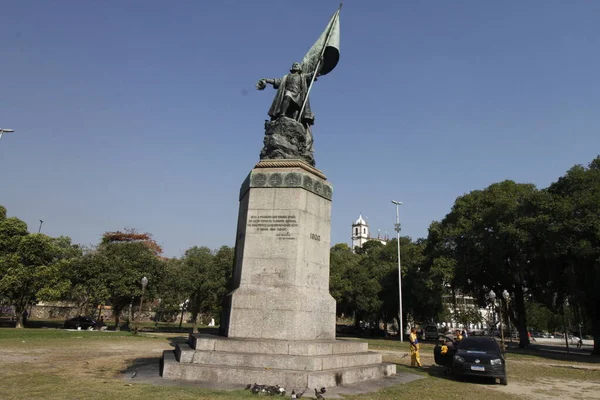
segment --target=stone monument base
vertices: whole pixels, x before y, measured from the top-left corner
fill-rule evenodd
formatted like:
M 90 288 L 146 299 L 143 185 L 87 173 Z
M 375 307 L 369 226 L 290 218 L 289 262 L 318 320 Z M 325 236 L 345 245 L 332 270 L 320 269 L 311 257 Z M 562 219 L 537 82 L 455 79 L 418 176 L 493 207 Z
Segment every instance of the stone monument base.
M 332 187 L 323 173 L 302 160 L 277 159 L 260 161 L 246 178 L 240 189 L 240 203 L 236 241 L 236 260 L 232 280 L 233 291 L 227 295 L 220 325 L 221 336 L 191 334 L 187 344 L 179 344 L 175 351 L 164 351 L 161 367 L 162 378 L 244 385 L 256 383 L 264 385 L 279 385 L 288 389 L 332 387 L 381 378 L 396 374 L 396 365 L 383 363 L 381 354 L 370 352 L 366 343 L 335 339 L 336 305 L 329 291 L 329 271 Z
M 164 351 L 161 365 L 161 374 L 163 378 L 197 381 L 206 381 L 245 385 L 250 384 L 278 385 L 289 389 L 332 387 L 396 375 L 396 364 L 383 363 L 381 354 L 368 351 L 368 343 L 340 340 L 296 341 L 253 339 L 240 339 L 191 333 L 187 344 L 178 344 L 175 351 Z

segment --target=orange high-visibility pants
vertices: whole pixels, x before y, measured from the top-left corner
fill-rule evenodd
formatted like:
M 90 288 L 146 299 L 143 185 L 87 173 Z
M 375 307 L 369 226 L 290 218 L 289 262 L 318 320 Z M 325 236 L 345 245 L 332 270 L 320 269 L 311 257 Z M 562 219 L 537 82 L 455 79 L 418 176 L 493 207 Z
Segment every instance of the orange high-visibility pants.
M 410 347 L 411 353 L 411 367 L 415 367 L 416 366 L 421 367 L 422 363 L 421 365 L 419 350 L 419 344 L 416 344 L 416 346 L 411 345 Z

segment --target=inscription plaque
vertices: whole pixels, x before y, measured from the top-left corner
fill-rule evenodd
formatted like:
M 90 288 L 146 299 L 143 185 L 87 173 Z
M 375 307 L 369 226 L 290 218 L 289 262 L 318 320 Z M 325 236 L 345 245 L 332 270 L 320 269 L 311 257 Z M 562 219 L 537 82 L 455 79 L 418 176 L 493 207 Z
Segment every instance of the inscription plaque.
M 298 221 L 296 215 L 295 215 L 282 212 L 277 214 L 261 215 L 249 215 L 247 225 L 251 232 L 264 234 L 276 237 L 279 240 L 296 240 L 297 238 L 296 228 L 298 227 Z

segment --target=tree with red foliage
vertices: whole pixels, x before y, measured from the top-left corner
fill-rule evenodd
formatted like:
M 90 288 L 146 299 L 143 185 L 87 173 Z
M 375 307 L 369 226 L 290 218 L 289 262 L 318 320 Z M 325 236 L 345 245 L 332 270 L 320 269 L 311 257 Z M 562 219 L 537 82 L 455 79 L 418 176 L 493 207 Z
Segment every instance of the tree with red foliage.
M 156 243 L 156 241 L 152 239 L 152 234 L 148 233 L 138 233 L 135 229 L 127 228 L 123 231 L 105 232 L 102 238 L 101 245 L 120 243 L 133 243 L 138 242 L 142 243 L 156 254 L 157 256 L 163 253 L 162 247 Z

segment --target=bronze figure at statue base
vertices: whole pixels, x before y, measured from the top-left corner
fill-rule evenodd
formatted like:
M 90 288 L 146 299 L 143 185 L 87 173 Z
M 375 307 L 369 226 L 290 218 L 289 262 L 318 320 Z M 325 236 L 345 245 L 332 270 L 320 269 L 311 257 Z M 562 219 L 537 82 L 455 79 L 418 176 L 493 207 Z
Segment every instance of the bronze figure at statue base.
M 304 125 L 293 119 L 286 117 L 281 117 L 272 121 L 265 121 L 265 129 L 264 146 L 260 154 L 260 160 L 293 159 L 301 160 L 312 166 L 316 166 L 313 153 L 313 140 L 310 126 Z

